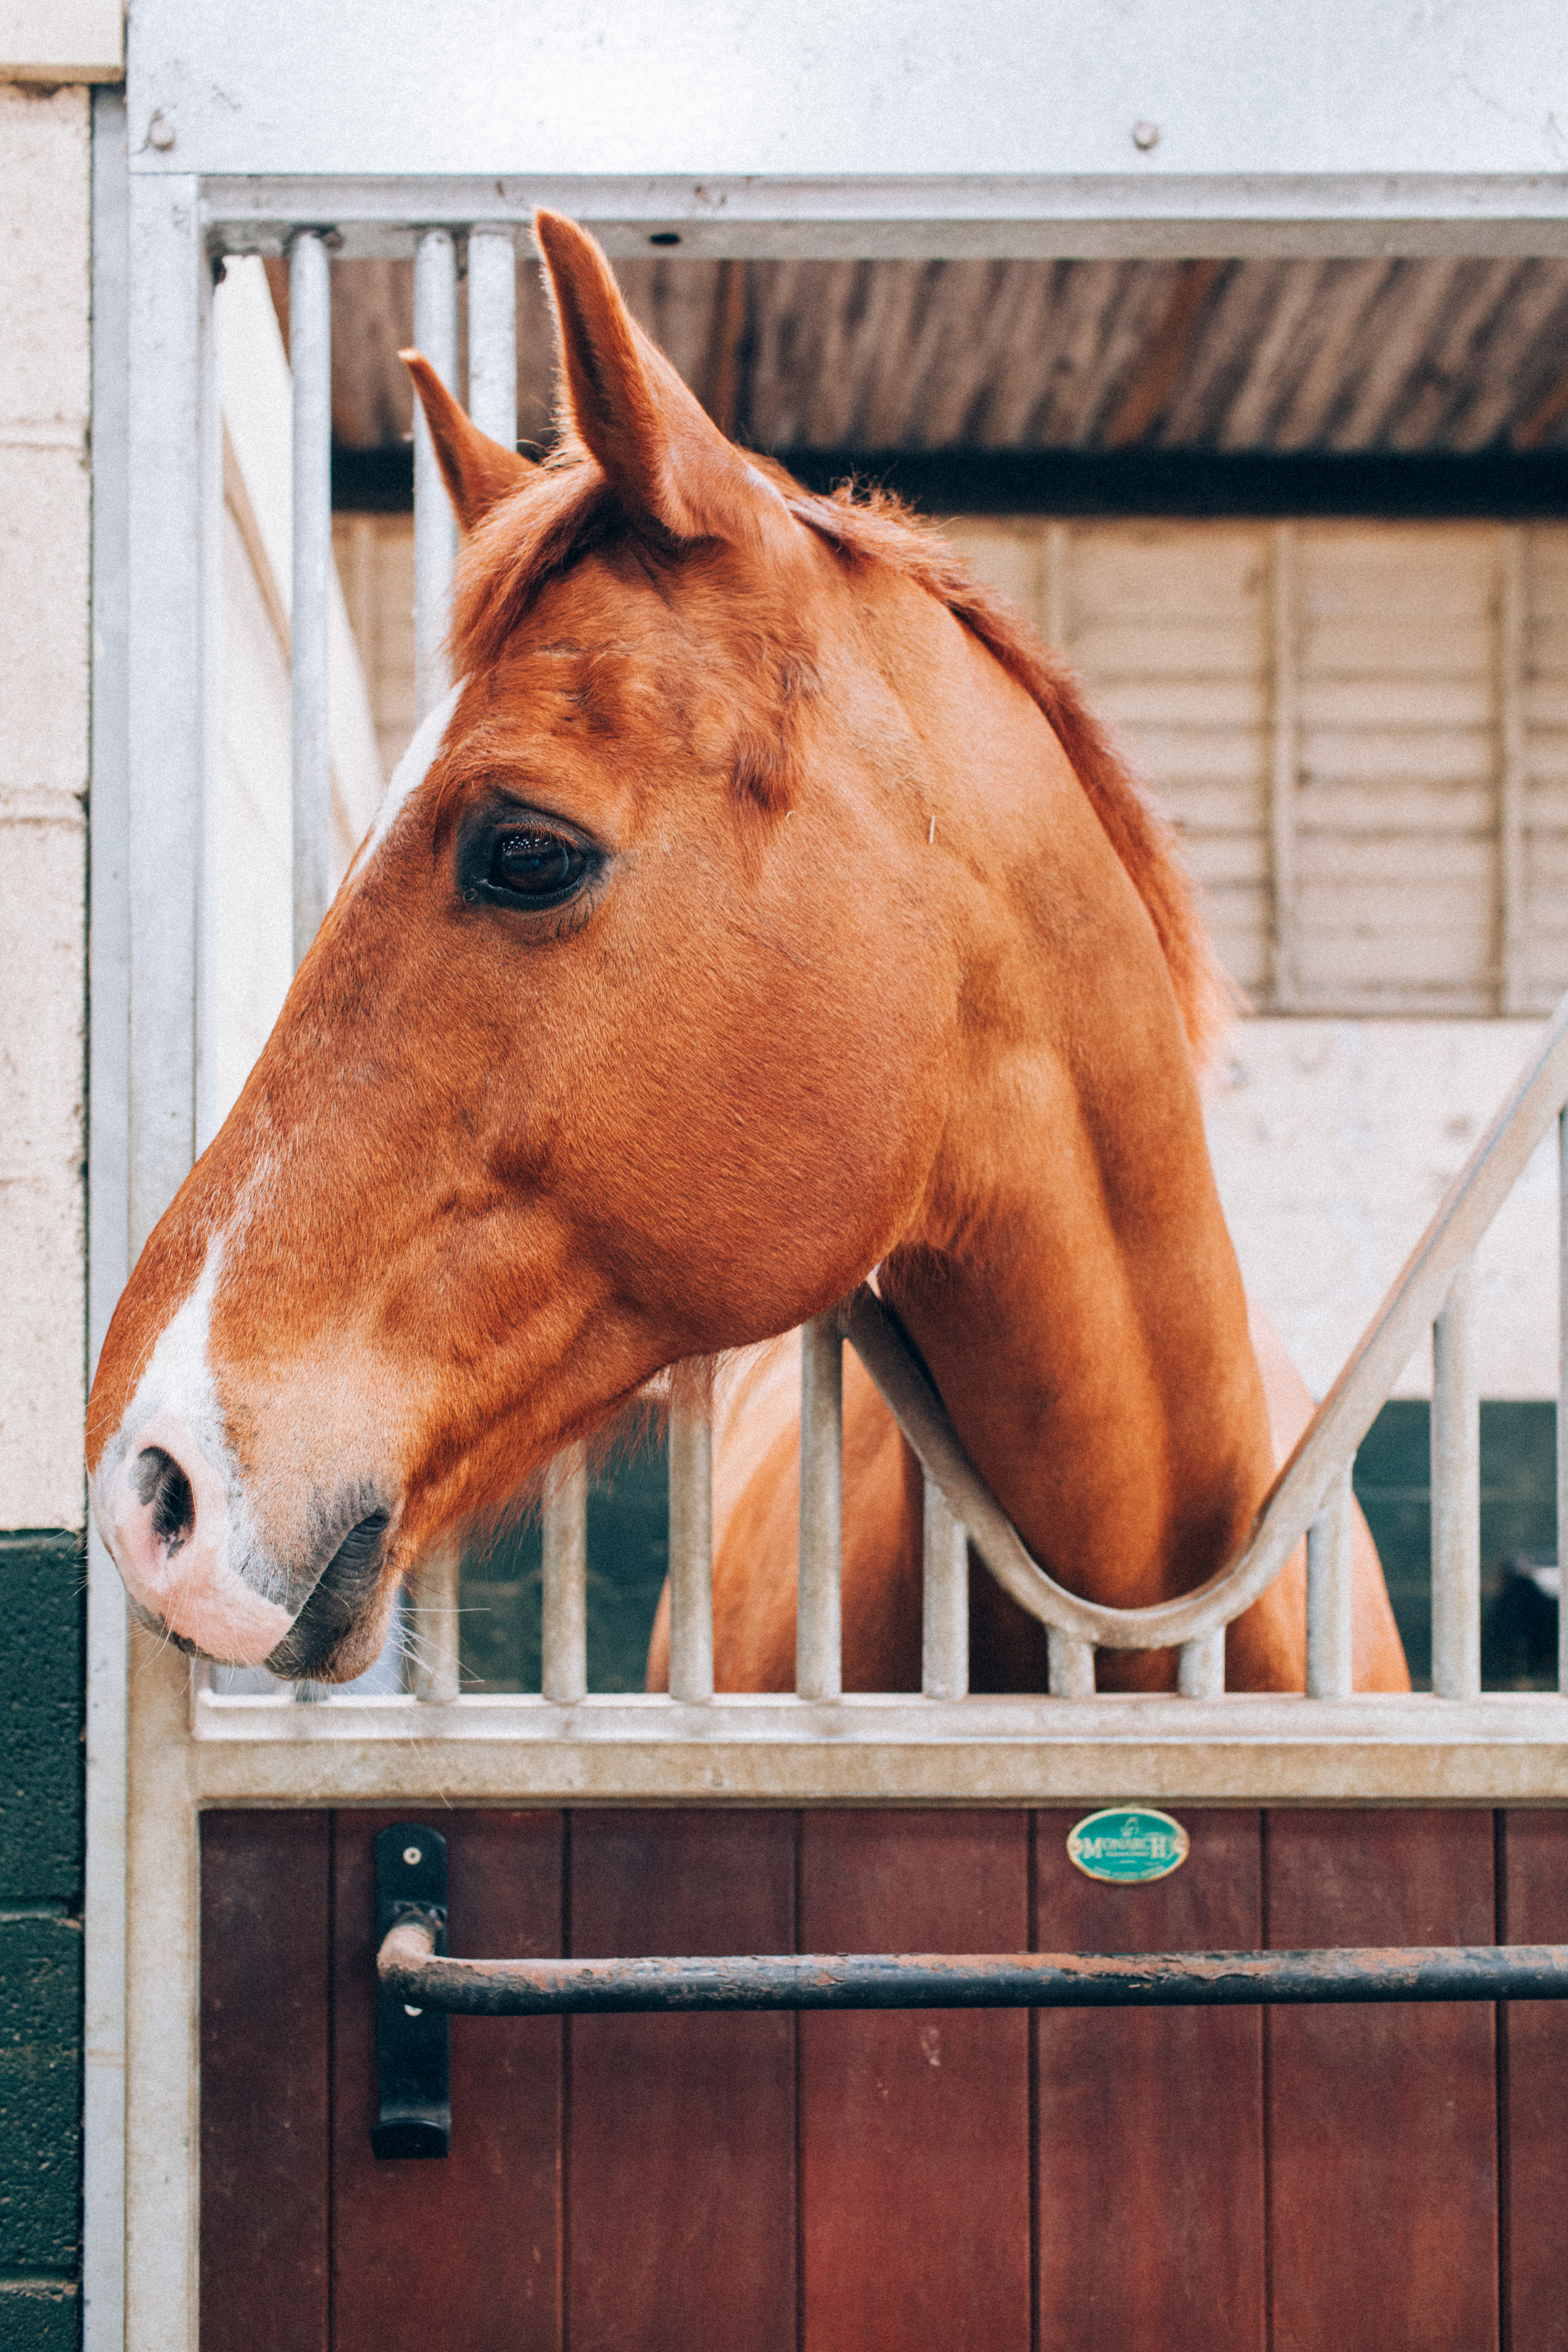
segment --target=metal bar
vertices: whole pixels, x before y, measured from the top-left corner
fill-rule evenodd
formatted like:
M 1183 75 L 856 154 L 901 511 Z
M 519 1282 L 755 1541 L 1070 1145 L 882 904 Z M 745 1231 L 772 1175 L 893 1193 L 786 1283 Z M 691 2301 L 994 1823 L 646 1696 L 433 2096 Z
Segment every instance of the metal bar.
M 416 711 L 420 720 L 442 699 L 449 686 L 445 646 L 457 545 L 457 525 L 419 403 L 415 402 Z M 458 305 L 456 248 L 453 234 L 443 227 L 420 232 L 415 257 L 415 341 L 447 386 L 456 390 L 458 347 Z
M 410 1582 L 409 1645 L 406 1682 L 414 1696 L 427 1704 L 450 1704 L 458 1698 L 460 1688 L 459 1636 L 460 1547 L 454 1538 L 438 1541 L 418 1560 Z
M 129 478 L 128 715 L 131 988 L 129 1249 L 132 1261 L 191 1167 L 195 1141 L 200 845 L 207 824 L 220 596 L 221 448 L 212 356 L 211 280 L 196 179 L 181 173 L 152 182 L 129 174 L 130 475 Z M 191 1679 L 188 1662 L 152 1636 L 132 1628 L 127 1680 L 126 1948 L 124 2307 L 127 2345 L 196 2352 L 199 2194 L 193 2152 L 199 2145 L 197 1820 L 189 1798 Z
M 935 1482 L 927 1474 L 923 1486 L 922 1691 L 928 1697 L 950 1699 L 966 1696 L 969 1682 L 969 1594 L 967 1531 L 952 1514 Z
M 669 1694 L 673 1699 L 700 1702 L 713 1696 L 712 1531 L 712 1467 L 711 1426 L 708 1413 L 696 1405 L 678 1404 L 671 1412 L 669 1446 L 669 1568 L 670 1602 Z
M 1558 1234 L 1559 1374 L 1556 1426 L 1556 1543 L 1559 1576 L 1559 1689 L 1568 1695 L 1568 1573 L 1563 1572 L 1568 1552 L 1568 1110 L 1558 1118 L 1559 1230 Z
M 1060 1698 L 1087 1698 L 1095 1696 L 1095 1656 L 1092 1645 L 1065 1633 L 1053 1624 L 1047 1627 L 1047 1679 L 1050 1696 Z
M 1300 644 L 1297 531 L 1289 522 L 1277 525 L 1272 533 L 1270 629 L 1271 644 L 1272 709 L 1269 795 L 1273 1010 L 1286 1013 L 1297 1006 L 1299 988 L 1297 941 L 1296 801 L 1300 758 Z
M 516 250 L 514 234 L 509 227 L 474 228 L 468 241 L 468 409 L 473 424 L 509 450 L 517 445 L 517 386 Z
M 1322 1507 L 1308 1532 L 1307 1582 L 1307 1696 L 1337 1699 L 1350 1696 L 1352 1687 L 1352 1464 L 1348 1464 L 1334 1483 Z
M 1568 1999 L 1568 1945 L 1110 1954 L 797 1954 L 599 1959 L 454 1959 L 435 1954 L 436 1927 L 426 1914 L 409 1912 L 382 1938 L 377 1956 L 378 1979 L 385 1994 L 448 2014 L 515 2015 L 689 2011 L 1215 2006 Z
M 837 1312 L 817 1318 L 803 1328 L 796 1665 L 796 1693 L 802 1699 L 830 1700 L 841 1696 L 842 1333 Z
M 1225 1689 L 1225 1629 L 1224 1625 L 1180 1643 L 1178 1654 L 1178 1691 L 1184 1698 L 1209 1699 L 1222 1696 Z
M 1132 1610 L 1086 1601 L 1042 1571 L 966 1456 L 942 1404 L 895 1319 L 877 1296 L 863 1285 L 845 1310 L 845 1329 L 914 1451 L 969 1528 L 972 1543 L 998 1582 L 1034 1616 L 1091 1645 L 1135 1649 L 1179 1646 L 1237 1617 L 1271 1585 L 1308 1531 L 1327 1486 L 1356 1451 L 1423 1330 L 1442 1307 L 1459 1265 L 1470 1255 L 1568 1097 L 1568 995 L 1563 995 L 1541 1042 L 1447 1194 L 1332 1387 L 1297 1443 L 1249 1544 L 1235 1559 L 1183 1598 Z
M 1432 1644 L 1434 1693 L 1443 1698 L 1464 1699 L 1478 1696 L 1480 1687 L 1479 1490 L 1478 1343 L 1473 1258 L 1462 1265 L 1433 1328 L 1434 1374 L 1431 1432 L 1432 1521 Z
M 1151 174 L 1144 166 L 1126 173 L 812 173 L 685 175 L 656 172 L 370 175 L 353 171 L 285 174 L 216 173 L 205 181 L 205 223 L 233 249 L 277 250 L 290 224 L 332 219 L 342 227 L 347 257 L 407 257 L 422 221 L 461 229 L 484 219 L 526 227 L 538 205 L 568 211 L 595 231 L 614 258 L 647 255 L 649 233 L 675 232 L 687 257 L 819 258 L 1165 258 L 1184 253 L 1301 257 L 1558 254 L 1568 248 L 1568 197 L 1556 173 L 1290 172 L 1262 178 L 1255 172 Z
M 331 772 L 328 652 L 332 570 L 331 527 L 331 329 L 330 262 L 323 236 L 304 229 L 292 241 L 289 263 L 289 357 L 292 378 L 290 665 L 291 683 L 293 963 L 298 968 L 321 926 L 329 897 Z
M 1505 1015 L 1521 1013 L 1528 1005 L 1527 919 L 1524 866 L 1525 798 L 1527 779 L 1524 719 L 1524 643 L 1525 632 L 1524 532 L 1517 526 L 1509 526 L 1498 533 L 1498 574 L 1494 614 L 1494 703 L 1496 735 L 1495 766 L 1498 800 L 1498 956 L 1500 1010 Z
M 586 1517 L 587 1479 L 585 1448 L 578 1444 L 558 1456 L 548 1473 L 542 1527 L 542 1696 L 557 1703 L 574 1704 L 586 1695 Z

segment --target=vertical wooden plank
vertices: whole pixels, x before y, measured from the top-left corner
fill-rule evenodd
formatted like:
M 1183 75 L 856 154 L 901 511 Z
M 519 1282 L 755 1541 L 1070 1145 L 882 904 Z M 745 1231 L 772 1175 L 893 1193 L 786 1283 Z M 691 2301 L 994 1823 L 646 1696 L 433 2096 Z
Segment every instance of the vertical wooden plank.
M 368 2142 L 376 2097 L 373 1845 L 380 1829 L 410 1814 L 406 1809 L 335 1816 L 333 1975 L 332 2352 L 429 2352 L 433 2346 L 462 2347 L 462 2352 L 547 2352 L 561 2344 L 561 2021 L 454 2017 L 451 2027 L 452 2147 L 448 2159 L 376 2162 Z M 561 1952 L 561 1822 L 556 1812 L 438 1812 L 435 1821 L 447 1840 L 451 1948 L 468 1957 L 545 1956 Z
M 1038 2352 L 1125 2352 L 1130 2346 L 1158 2347 L 1161 2352 L 1260 2352 L 1265 2340 L 1262 2042 L 1258 2011 L 1041 2011 L 1036 2014 Z M 1089 1951 L 1256 1948 L 1261 1941 L 1260 1821 L 1256 1811 L 1195 1811 L 1181 1814 L 1192 1842 L 1188 1860 L 1172 1876 L 1145 1887 L 1092 1882 L 1068 1861 L 1066 1840 L 1079 1812 L 1042 1812 L 1036 1818 L 1036 1948 Z
M 573 2352 L 670 2347 L 684 2352 L 795 2352 L 795 2038 L 787 2015 L 604 2016 L 571 2020 L 567 2160 L 569 2337 Z M 778 1951 L 794 1948 L 795 1818 L 787 1812 L 711 1813 L 634 1811 L 574 1813 L 570 1860 L 571 1949 L 577 1956 Z
M 1282 1013 L 1295 1009 L 1300 991 L 1298 856 L 1298 793 L 1300 765 L 1300 625 L 1298 535 L 1293 523 L 1277 524 L 1271 534 L 1271 653 L 1272 704 L 1268 797 L 1272 1011 Z
M 1568 2241 L 1568 2002 L 1514 2002 L 1499 2011 L 1503 2042 L 1505 2200 L 1504 2269 L 1509 2352 L 1568 2352 L 1568 2294 L 1563 2273 L 1563 2249 Z M 1568 1942 L 1568 1811 L 1509 1813 L 1504 1821 L 1500 1937 L 1510 1943 Z
M 1266 2022 L 1273 2352 L 1493 2352 L 1498 2343 L 1498 2232 L 1494 2011 L 1486 2004 L 1273 2010 Z M 1265 1855 L 1266 1942 L 1274 1947 L 1490 1943 L 1494 1930 L 1492 1818 L 1489 1811 L 1284 1811 L 1267 1816 Z
M 799 2021 L 804 2340 L 806 2352 L 903 2352 L 915 2346 L 989 2352 L 1030 2343 L 1028 2029 L 1022 2011 L 895 2011 L 802 2016 Z M 1026 1948 L 1027 1923 L 1027 1816 L 1020 1812 L 819 1811 L 803 1816 L 800 1917 L 803 1950 L 1009 1951 Z
M 203 1818 L 201 1858 L 201 2221 L 200 2340 L 203 2352 L 325 2352 L 328 2342 L 328 2104 L 330 1818 L 326 1813 L 210 1812 Z

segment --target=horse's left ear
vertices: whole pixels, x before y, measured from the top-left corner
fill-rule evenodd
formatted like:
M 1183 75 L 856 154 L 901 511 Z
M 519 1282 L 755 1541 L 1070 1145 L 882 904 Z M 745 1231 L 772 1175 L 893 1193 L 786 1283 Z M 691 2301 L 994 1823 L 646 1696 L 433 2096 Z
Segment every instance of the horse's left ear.
M 677 538 L 753 542 L 786 513 L 780 495 L 714 425 L 680 377 L 630 316 L 602 249 L 583 229 L 562 216 L 542 210 L 535 215 L 535 233 L 552 290 L 558 317 L 563 394 L 571 424 L 630 512 L 650 517 Z
M 404 350 L 398 354 L 414 382 L 448 495 L 463 531 L 468 532 L 500 499 L 521 486 L 535 470 L 531 461 L 480 432 L 441 380 L 429 362 L 416 350 Z

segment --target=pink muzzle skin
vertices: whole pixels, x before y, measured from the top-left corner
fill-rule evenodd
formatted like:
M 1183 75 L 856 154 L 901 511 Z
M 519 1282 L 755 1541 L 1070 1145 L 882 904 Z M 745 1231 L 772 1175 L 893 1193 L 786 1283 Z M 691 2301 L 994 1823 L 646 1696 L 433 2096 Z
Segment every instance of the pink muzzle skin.
M 166 1629 L 212 1659 L 238 1665 L 261 1665 L 285 1637 L 295 1622 L 288 1611 L 258 1593 L 235 1572 L 228 1562 L 229 1500 L 226 1481 L 202 1453 L 182 1416 L 164 1412 L 142 1426 L 114 1475 L 107 1500 L 105 1539 L 132 1597 Z M 186 1525 L 170 1533 L 159 1527 L 156 1498 L 142 1496 L 148 1481 L 141 1459 L 147 1448 L 158 1448 L 184 1474 L 193 1505 Z

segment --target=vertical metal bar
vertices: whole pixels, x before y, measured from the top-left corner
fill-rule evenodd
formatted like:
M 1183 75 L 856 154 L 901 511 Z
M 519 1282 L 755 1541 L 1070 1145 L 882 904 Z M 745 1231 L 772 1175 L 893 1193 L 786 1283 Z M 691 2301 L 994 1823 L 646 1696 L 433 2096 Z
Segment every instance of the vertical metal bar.
M 673 1699 L 704 1702 L 713 1695 L 712 1528 L 712 1464 L 710 1420 L 700 1406 L 679 1404 L 671 1412 L 669 1442 L 669 1538 L 670 1622 L 669 1692 Z
M 1050 1696 L 1077 1698 L 1095 1696 L 1095 1654 L 1092 1645 L 1064 1633 L 1054 1626 L 1047 1626 L 1047 1679 Z
M 198 181 L 186 173 L 130 174 L 129 322 L 128 856 L 131 980 L 129 1253 L 132 1260 L 191 1165 L 195 1138 L 199 859 L 217 596 L 213 572 L 221 465 L 211 394 L 211 270 L 204 242 Z M 192 1797 L 188 1664 L 166 1645 L 138 1631 L 131 1643 L 127 1707 L 125 2315 L 128 2344 L 195 2352 L 198 2206 L 196 1813 Z
M 1525 612 L 1524 534 L 1519 526 L 1509 526 L 1498 533 L 1498 569 L 1494 624 L 1494 709 L 1498 809 L 1498 956 L 1500 1009 L 1505 1015 L 1520 1013 L 1528 1005 L 1527 940 L 1525 875 L 1525 752 L 1523 710 Z
M 516 251 L 513 233 L 509 227 L 472 229 L 468 243 L 468 411 L 477 427 L 510 450 L 517 445 L 517 374 Z
M 828 1700 L 841 1696 L 842 1373 L 842 1338 L 836 1312 L 815 1318 L 803 1328 L 796 1670 L 796 1694 L 804 1699 Z
M 289 355 L 292 379 L 290 657 L 292 777 L 293 962 L 297 969 L 320 928 L 329 898 L 331 771 L 328 655 L 331 572 L 331 316 L 329 257 L 321 234 L 303 229 L 291 241 L 289 269 Z
M 586 1694 L 586 1520 L 587 1478 L 585 1448 L 578 1444 L 559 1454 L 547 1475 L 542 1532 L 542 1689 L 544 1697 L 565 1705 L 578 1701 Z
M 448 1704 L 458 1698 L 460 1688 L 459 1638 L 459 1592 L 460 1547 L 455 1539 L 446 1539 L 433 1546 L 418 1561 L 410 1583 L 408 1622 L 409 1644 L 407 1684 L 414 1696 L 426 1704 Z
M 127 279 L 128 265 L 126 106 L 122 90 L 101 88 L 91 100 L 92 605 L 90 806 L 88 1377 L 94 1371 L 116 1299 L 129 1274 L 129 955 L 127 719 L 128 547 Z M 94 1528 L 88 1551 L 84 1949 L 82 2352 L 124 2352 L 127 1610 L 124 1586 Z
M 969 1684 L 969 1593 L 967 1531 L 954 1517 L 940 1489 L 927 1473 L 923 1488 L 922 1689 L 927 1697 L 959 1698 L 967 1696 Z
M 1309 1530 L 1307 1565 L 1307 1695 L 1313 1697 L 1340 1698 L 1350 1696 L 1352 1687 L 1352 1465 L 1346 1465 Z
M 1557 1551 L 1559 1583 L 1559 1688 L 1568 1694 L 1568 1109 L 1562 1111 L 1558 1122 L 1559 1197 L 1558 1257 L 1559 1365 L 1556 1434 Z
M 417 718 L 423 719 L 446 694 L 448 685 L 445 648 L 457 545 L 456 520 L 441 478 L 434 447 L 416 401 L 415 415 L 416 701 Z M 415 265 L 415 341 L 447 386 L 455 390 L 458 348 L 458 293 L 456 245 L 449 231 L 429 228 L 417 236 Z
M 1225 1688 L 1225 1631 L 1223 1627 L 1209 1634 L 1198 1636 L 1180 1645 L 1178 1655 L 1178 1692 L 1185 1697 L 1212 1698 L 1222 1696 Z
M 1479 1694 L 1479 1503 L 1478 1342 L 1473 1256 L 1461 1266 L 1433 1328 L 1434 1376 L 1431 1433 L 1433 1685 L 1436 1696 L 1467 1699 Z

